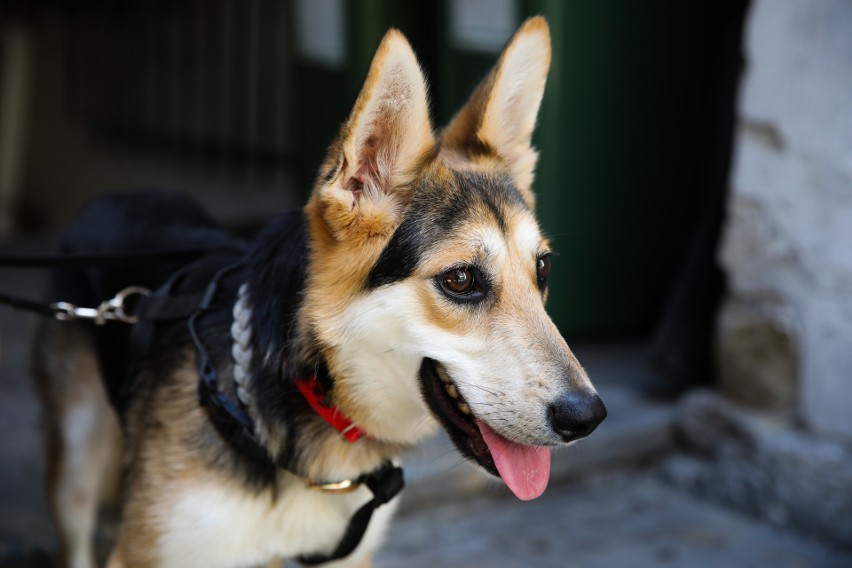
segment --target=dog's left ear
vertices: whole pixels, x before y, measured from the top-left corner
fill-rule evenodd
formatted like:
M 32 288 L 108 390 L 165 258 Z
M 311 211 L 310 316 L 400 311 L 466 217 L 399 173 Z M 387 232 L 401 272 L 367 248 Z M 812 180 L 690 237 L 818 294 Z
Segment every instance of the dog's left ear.
M 497 63 L 475 91 L 467 103 L 453 119 L 442 135 L 444 146 L 466 153 L 494 154 L 505 163 L 514 182 L 527 204 L 532 208 L 534 204 L 534 197 L 531 189 L 537 156 L 531 142 L 536 120 L 543 95 L 551 58 L 549 26 L 543 17 L 537 16 L 524 22 L 504 49 Z
M 410 184 L 420 163 L 436 147 L 429 116 L 426 83 L 414 53 L 404 36 L 393 28 L 383 38 L 372 61 L 368 75 L 348 120 L 343 124 L 339 137 L 331 148 L 315 189 L 313 199 L 328 227 L 337 238 L 368 237 L 391 234 L 410 196 Z

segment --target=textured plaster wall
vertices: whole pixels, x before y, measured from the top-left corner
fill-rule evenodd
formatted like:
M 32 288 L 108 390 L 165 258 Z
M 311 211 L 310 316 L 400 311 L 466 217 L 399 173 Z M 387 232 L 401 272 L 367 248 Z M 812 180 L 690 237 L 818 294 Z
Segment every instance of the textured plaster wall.
M 739 101 L 739 124 L 731 181 L 731 200 L 719 259 L 728 276 L 730 289 L 719 323 L 719 345 L 723 387 L 732 398 L 770 408 L 792 408 L 817 432 L 852 439 L 852 3 L 847 0 L 756 0 L 752 3 L 744 39 L 745 70 Z

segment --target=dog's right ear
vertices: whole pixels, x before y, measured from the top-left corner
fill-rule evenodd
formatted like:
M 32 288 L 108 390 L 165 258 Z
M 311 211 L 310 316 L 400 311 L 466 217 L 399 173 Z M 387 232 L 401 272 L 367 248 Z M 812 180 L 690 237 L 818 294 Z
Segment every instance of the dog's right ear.
M 436 147 L 429 116 L 426 83 L 416 57 L 404 36 L 393 28 L 384 37 L 374 57 L 368 75 L 348 120 L 343 124 L 339 137 L 331 148 L 316 185 L 310 204 L 337 240 L 368 239 L 375 236 L 390 235 L 398 223 L 403 209 L 410 198 L 410 184 L 418 166 Z

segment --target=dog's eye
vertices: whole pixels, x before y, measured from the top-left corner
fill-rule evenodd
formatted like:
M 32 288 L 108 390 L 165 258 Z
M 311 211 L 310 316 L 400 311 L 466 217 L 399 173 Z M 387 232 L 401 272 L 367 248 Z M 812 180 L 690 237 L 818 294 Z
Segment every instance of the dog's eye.
M 536 266 L 537 272 L 537 278 L 539 287 L 543 289 L 546 285 L 551 266 L 550 254 L 546 254 L 538 257 Z
M 442 275 L 442 285 L 446 291 L 456 295 L 462 295 L 467 294 L 473 289 L 475 282 L 473 271 L 469 267 L 453 268 Z

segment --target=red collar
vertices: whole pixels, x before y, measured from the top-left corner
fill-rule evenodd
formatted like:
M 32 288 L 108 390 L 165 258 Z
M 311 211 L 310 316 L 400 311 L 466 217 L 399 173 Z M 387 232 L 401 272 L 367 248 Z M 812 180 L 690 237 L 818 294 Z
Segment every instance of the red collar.
M 353 443 L 366 436 L 366 432 L 355 426 L 351 419 L 343 414 L 326 400 L 323 390 L 316 376 L 315 374 L 309 377 L 296 377 L 296 384 L 303 396 L 316 413 L 340 433 L 348 442 Z

